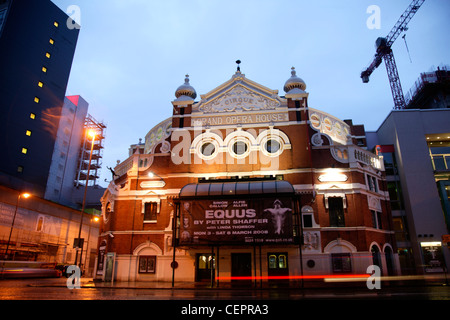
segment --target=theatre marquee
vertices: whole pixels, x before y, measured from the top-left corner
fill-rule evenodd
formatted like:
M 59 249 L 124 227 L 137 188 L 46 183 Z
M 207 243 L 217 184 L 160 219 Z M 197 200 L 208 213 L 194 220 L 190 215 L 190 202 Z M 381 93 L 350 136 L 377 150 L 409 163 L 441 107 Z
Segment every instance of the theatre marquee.
M 179 245 L 211 245 L 230 244 L 234 245 L 290 244 L 294 244 L 294 231 L 295 223 L 293 223 L 294 203 L 292 185 L 286 186 L 284 181 L 274 181 L 270 182 L 250 182 L 189 185 L 187 189 L 195 189 L 190 196 L 185 196 L 191 192 L 187 190 L 182 191 L 180 198 L 180 222 Z

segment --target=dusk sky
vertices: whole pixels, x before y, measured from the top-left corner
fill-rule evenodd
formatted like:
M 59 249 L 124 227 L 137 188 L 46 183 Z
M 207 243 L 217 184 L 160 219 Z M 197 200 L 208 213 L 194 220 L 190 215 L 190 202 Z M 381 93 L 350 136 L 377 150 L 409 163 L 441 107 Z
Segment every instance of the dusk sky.
M 292 65 L 306 83 L 309 94 L 309 107 L 327 112 L 341 119 L 352 119 L 354 124 L 364 124 L 367 131 L 376 131 L 393 107 L 393 100 L 384 63 L 373 73 L 368 84 L 363 84 L 359 74 L 372 62 L 375 52 L 374 42 L 378 37 L 387 35 L 412 0 L 347 0 L 343 1 L 261 0 L 220 1 L 216 0 L 97 0 L 93 1 L 53 0 L 56 5 L 80 22 L 81 29 L 66 95 L 81 95 L 89 104 L 89 114 L 107 125 L 101 184 L 105 187 L 112 176 L 106 166 L 114 167 L 117 160 L 124 161 L 128 156 L 128 148 L 146 135 L 155 125 L 171 116 L 175 90 L 183 83 L 186 74 L 190 75 L 190 82 L 200 96 L 229 80 L 236 70 L 236 59 L 242 60 L 241 71 L 248 78 L 284 95 L 283 87 L 290 74 Z M 426 0 L 409 24 L 406 34 L 410 57 L 401 34 L 392 46 L 404 93 L 408 92 L 422 72 L 434 71 L 438 66 L 450 65 L 450 0 Z M 372 14 L 366 12 L 370 5 L 379 6 L 381 15 L 380 29 L 369 29 L 366 22 Z M 68 10 L 71 5 L 78 5 L 80 15 Z

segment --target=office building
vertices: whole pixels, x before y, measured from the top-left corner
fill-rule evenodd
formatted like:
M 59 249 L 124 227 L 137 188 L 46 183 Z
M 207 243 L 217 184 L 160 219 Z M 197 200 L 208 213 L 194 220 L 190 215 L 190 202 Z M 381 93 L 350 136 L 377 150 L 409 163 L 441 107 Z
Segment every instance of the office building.
M 448 95 L 450 87 L 450 72 L 445 68 L 438 68 L 438 70 L 421 74 L 418 80 L 407 96 L 407 109 L 391 111 L 376 132 L 367 132 L 368 148 L 374 150 L 384 158 L 390 200 L 401 268 L 403 274 L 432 274 L 444 272 L 450 264 L 450 254 L 445 235 L 450 234 L 450 115 Z
M 44 197 L 55 148 L 60 147 L 56 144 L 60 120 L 63 115 L 63 110 L 65 95 L 79 32 L 79 28 L 68 29 L 67 24 L 68 16 L 49 0 L 36 1 L 11 0 L 0 3 L 0 137 L 0 149 L 2 153 L 0 160 L 0 183 L 17 190 L 26 190 L 37 196 Z

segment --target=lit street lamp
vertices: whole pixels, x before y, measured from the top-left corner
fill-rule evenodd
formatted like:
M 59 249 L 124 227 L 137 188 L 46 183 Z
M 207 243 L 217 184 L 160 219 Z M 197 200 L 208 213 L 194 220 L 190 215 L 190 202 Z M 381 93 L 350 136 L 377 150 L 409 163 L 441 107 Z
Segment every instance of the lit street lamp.
M 90 155 L 89 156 L 89 161 L 87 174 L 83 199 L 81 212 L 81 216 L 77 243 L 76 248 L 75 262 L 74 265 L 77 265 L 78 259 L 78 249 L 80 248 L 81 240 L 81 234 L 82 228 L 83 218 L 85 207 L 86 197 L 89 180 L 90 172 L 92 157 L 94 146 L 96 136 L 96 132 L 93 130 L 89 130 L 87 133 L 91 138 L 92 139 Z M 81 245 L 81 250 L 79 263 L 79 267 L 81 268 L 83 249 L 83 245 Z
M 10 244 L 12 234 L 15 221 L 18 209 L 20 199 L 23 198 L 27 199 L 28 198 L 32 195 L 28 193 L 19 193 L 16 204 L 15 211 L 14 213 L 9 236 L 5 253 L 4 260 L 6 260 L 9 258 L 8 255 L 8 251 Z

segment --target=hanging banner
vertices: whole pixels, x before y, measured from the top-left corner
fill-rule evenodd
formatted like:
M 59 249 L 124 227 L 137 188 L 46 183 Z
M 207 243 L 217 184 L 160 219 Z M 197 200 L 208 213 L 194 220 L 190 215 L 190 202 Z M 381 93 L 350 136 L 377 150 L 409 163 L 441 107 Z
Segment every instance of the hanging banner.
M 181 201 L 180 245 L 256 244 L 287 244 L 294 243 L 292 218 L 293 210 L 293 202 L 291 197 L 278 197 L 276 198 L 252 199 L 195 200 L 187 201 Z

